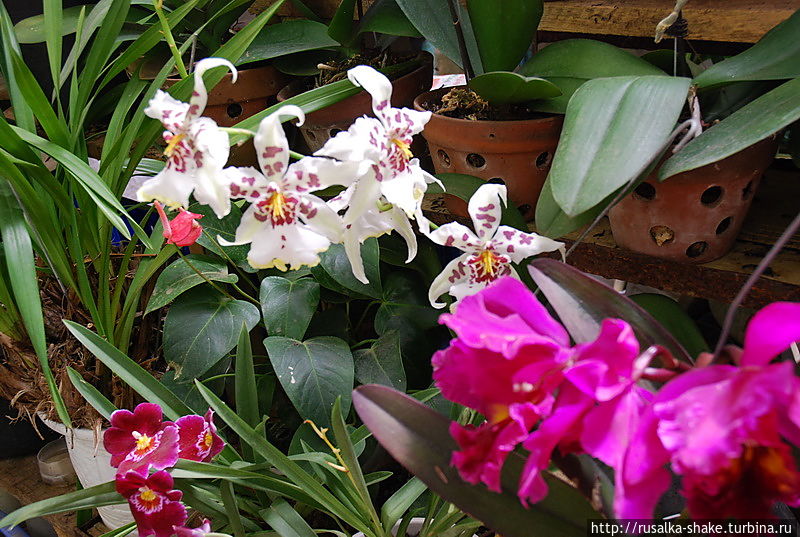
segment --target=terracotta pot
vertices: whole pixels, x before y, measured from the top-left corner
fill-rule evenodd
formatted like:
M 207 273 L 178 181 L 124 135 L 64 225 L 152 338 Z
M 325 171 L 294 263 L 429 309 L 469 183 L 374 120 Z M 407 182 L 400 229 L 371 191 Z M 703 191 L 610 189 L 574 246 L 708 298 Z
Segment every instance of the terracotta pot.
M 563 116 L 554 116 L 538 119 L 511 121 L 472 121 L 433 114 L 422 134 L 427 141 L 436 173 L 456 173 L 476 176 L 486 181 L 501 182 L 507 185 L 510 201 L 518 207 L 525 218 L 529 220 L 533 218 L 536 205 L 558 143 L 563 123 Z M 453 88 L 443 88 L 419 95 L 414 102 L 416 110 L 428 110 Z M 454 214 L 466 216 L 466 203 L 454 196 L 445 196 L 448 209 Z
M 610 211 L 609 216 L 613 236 L 618 245 L 624 248 L 656 257 L 692 263 L 706 263 L 724 256 L 732 247 L 748 212 L 756 189 L 764 172 L 773 160 L 778 144 L 777 134 L 719 162 L 673 176 L 662 183 L 657 182 L 657 169 L 630 195 L 625 198 Z
M 306 115 L 305 121 L 300 130 L 311 153 L 319 150 L 328 140 L 332 136 L 338 132 L 349 128 L 355 119 L 365 115 L 372 116 L 372 98 L 365 90 L 361 92 L 332 105 Z M 433 57 L 428 53 L 421 53 L 423 63 L 419 67 L 405 75 L 396 79 L 392 83 L 393 88 L 391 101 L 393 107 L 411 107 L 416 96 L 432 87 L 433 67 Z M 304 81 L 297 81 L 282 89 L 277 96 L 279 103 L 306 91 Z

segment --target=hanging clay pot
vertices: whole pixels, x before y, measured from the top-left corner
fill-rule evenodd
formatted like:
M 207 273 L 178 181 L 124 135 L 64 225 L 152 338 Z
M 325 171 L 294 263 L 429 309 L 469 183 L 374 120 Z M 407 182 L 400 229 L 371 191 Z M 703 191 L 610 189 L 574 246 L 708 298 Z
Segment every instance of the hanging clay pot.
M 671 177 L 662 183 L 657 181 L 657 170 L 610 211 L 609 218 L 614 239 L 620 247 L 652 256 L 691 263 L 706 263 L 724 256 L 732 247 L 744 221 L 764 172 L 772 162 L 778 146 L 778 136 L 774 135 L 721 161 Z
M 306 115 L 305 122 L 299 128 L 311 153 L 317 151 L 336 133 L 348 129 L 356 118 L 366 115 L 373 116 L 371 96 L 365 91 L 361 92 L 332 105 Z M 411 107 L 416 96 L 425 91 L 429 90 L 432 85 L 433 69 L 433 57 L 426 52 L 421 54 L 422 64 L 414 70 L 392 81 L 393 87 L 391 101 L 393 107 Z M 306 81 L 297 81 L 282 89 L 277 96 L 279 103 L 307 91 Z
M 515 204 L 526 219 L 531 220 L 558 143 L 563 123 L 563 116 L 554 116 L 537 119 L 506 121 L 468 120 L 433 114 L 422 134 L 427 141 L 436 173 L 455 173 L 475 176 L 487 181 L 505 184 L 508 189 L 509 203 Z M 415 109 L 424 111 L 432 109 L 451 88 L 444 88 L 419 95 L 414 102 Z M 446 195 L 445 200 L 449 211 L 457 215 L 466 216 L 466 203 L 454 196 Z

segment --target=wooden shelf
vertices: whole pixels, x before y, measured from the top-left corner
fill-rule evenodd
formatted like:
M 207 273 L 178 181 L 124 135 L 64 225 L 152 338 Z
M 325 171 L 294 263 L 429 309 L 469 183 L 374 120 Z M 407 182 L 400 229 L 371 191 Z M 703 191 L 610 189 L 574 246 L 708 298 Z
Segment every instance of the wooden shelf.
M 580 244 L 567 260 L 569 264 L 589 273 L 649 286 L 672 293 L 727 302 L 731 301 L 764 255 L 796 214 L 800 197 L 800 173 L 769 170 L 755 198 L 753 206 L 733 249 L 728 255 L 716 261 L 701 265 L 695 265 L 664 260 L 624 250 L 616 245 L 607 220 L 600 223 L 584 242 Z M 800 301 L 800 234 L 793 239 L 751 291 L 743 305 L 757 309 L 773 301 Z M 427 202 L 429 218 L 437 225 L 456 219 L 449 215 L 439 197 Z M 579 233 L 574 233 L 562 239 L 570 246 Z

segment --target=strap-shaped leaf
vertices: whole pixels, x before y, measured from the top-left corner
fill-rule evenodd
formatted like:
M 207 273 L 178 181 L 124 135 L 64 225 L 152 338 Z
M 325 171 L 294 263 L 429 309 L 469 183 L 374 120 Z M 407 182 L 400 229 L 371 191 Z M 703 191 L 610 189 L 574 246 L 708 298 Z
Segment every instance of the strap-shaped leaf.
M 518 65 L 530 46 L 537 29 L 543 13 L 543 0 L 537 0 L 477 0 L 470 0 L 467 4 L 472 25 L 485 72 L 498 71 L 511 71 Z
M 26 505 L 5 516 L 0 522 L 0 527 L 7 528 L 13 527 L 27 520 L 38 517 L 65 512 L 125 503 L 124 498 L 116 491 L 114 482 L 109 482 L 78 491 L 65 494 Z
M 640 175 L 660 153 L 676 123 L 685 101 L 691 81 L 686 78 L 655 76 L 596 78 L 581 86 L 573 96 L 569 103 L 562 133 L 549 176 L 553 197 L 568 216 L 575 217 L 591 209 L 619 188 Z

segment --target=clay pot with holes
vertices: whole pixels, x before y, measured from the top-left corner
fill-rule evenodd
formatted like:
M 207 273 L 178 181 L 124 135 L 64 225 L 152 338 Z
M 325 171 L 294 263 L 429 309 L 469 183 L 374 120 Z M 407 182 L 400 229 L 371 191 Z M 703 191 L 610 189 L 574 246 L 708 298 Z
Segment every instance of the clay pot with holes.
M 617 244 L 621 247 L 651 256 L 690 263 L 706 263 L 722 257 L 731 249 L 742 226 L 764 172 L 772 162 L 778 146 L 778 135 L 773 136 L 721 161 L 671 177 L 662 183 L 658 182 L 656 170 L 628 196 L 613 208 L 609 214 L 612 233 Z
M 334 134 L 349 128 L 356 118 L 366 115 L 373 116 L 371 96 L 364 90 L 356 94 L 332 105 L 306 115 L 305 122 L 299 128 L 310 152 L 318 151 Z M 391 101 L 393 107 L 411 107 L 417 95 L 431 88 L 433 77 L 433 56 L 424 51 L 420 56 L 422 64 L 412 71 L 392 81 L 393 87 Z M 279 103 L 308 90 L 307 81 L 299 80 L 288 85 L 279 92 L 277 96 Z
M 514 203 L 527 220 L 532 220 L 537 202 L 552 161 L 559 139 L 563 123 L 563 116 L 553 116 L 536 119 L 504 121 L 474 121 L 433 114 L 422 134 L 427 141 L 436 173 L 455 173 L 475 176 L 487 181 L 505 184 L 508 189 L 509 203 Z M 415 109 L 423 111 L 431 110 L 451 88 L 444 88 L 419 95 L 414 102 Z M 467 216 L 467 204 L 456 196 L 445 195 L 446 206 L 451 213 L 461 216 Z

